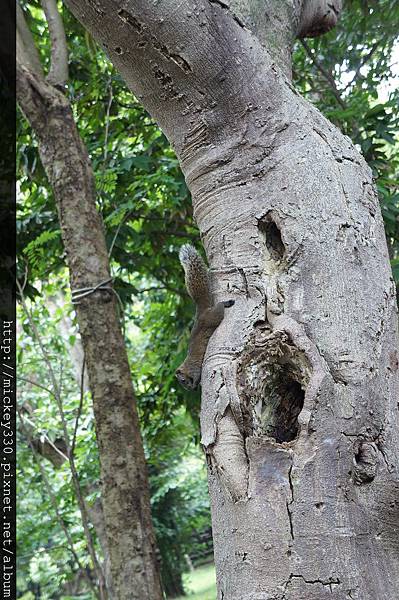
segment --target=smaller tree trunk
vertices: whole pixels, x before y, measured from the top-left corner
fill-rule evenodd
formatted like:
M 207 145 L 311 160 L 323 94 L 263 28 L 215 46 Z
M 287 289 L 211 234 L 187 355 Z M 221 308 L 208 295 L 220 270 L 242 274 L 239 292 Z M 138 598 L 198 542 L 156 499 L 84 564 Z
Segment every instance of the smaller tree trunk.
M 93 400 L 96 429 L 101 465 L 103 511 L 110 554 L 112 576 L 116 597 L 121 600 L 161 600 L 162 595 L 151 515 L 147 472 L 128 360 L 117 314 L 117 301 L 109 282 L 107 291 L 97 291 L 80 300 L 76 307 Z M 18 101 L 38 139 L 41 159 L 55 196 L 63 240 L 66 250 L 72 289 L 93 288 L 102 282 L 110 280 L 109 262 L 101 217 L 96 209 L 94 179 L 87 152 L 79 136 L 68 99 L 40 76 L 19 65 L 17 75 Z

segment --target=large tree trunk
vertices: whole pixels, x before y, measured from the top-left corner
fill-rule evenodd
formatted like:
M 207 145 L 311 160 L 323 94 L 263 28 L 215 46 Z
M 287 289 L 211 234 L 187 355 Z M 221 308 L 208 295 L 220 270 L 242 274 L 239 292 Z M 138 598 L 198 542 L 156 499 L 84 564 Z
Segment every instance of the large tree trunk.
M 99 291 L 82 298 L 76 306 L 77 314 L 92 395 L 101 467 L 102 489 L 102 501 L 115 595 L 119 600 L 161 600 L 162 597 L 151 517 L 147 472 L 128 360 L 117 312 L 117 300 L 109 282 L 109 290 Z M 17 87 L 18 101 L 38 139 L 40 155 L 56 200 L 64 245 L 66 250 L 72 290 L 94 287 L 110 279 L 109 262 L 101 217 L 96 209 L 94 179 L 87 152 L 78 134 L 69 101 L 64 94 L 45 81 L 42 75 L 25 68 L 25 61 L 17 69 Z
M 154 2 L 139 0 L 99 0 L 89 3 L 67 0 L 67 4 L 103 45 L 133 91 L 158 122 L 176 149 L 193 198 L 194 212 L 211 268 L 216 299 L 235 299 L 235 304 L 211 339 L 202 372 L 202 440 L 208 459 L 219 600 L 316 600 L 327 599 L 393 600 L 399 588 L 398 549 L 398 370 L 396 302 L 379 206 L 369 167 L 350 142 L 310 104 L 301 99 L 267 50 L 283 43 L 284 31 L 273 37 L 273 17 L 282 3 L 270 0 L 266 4 L 271 16 L 261 27 L 253 12 L 241 9 L 258 3 L 193 0 Z M 285 31 L 312 36 L 333 25 L 336 7 L 320 2 L 290 2 L 291 11 L 284 11 Z M 281 48 L 280 65 L 288 72 L 286 47 Z

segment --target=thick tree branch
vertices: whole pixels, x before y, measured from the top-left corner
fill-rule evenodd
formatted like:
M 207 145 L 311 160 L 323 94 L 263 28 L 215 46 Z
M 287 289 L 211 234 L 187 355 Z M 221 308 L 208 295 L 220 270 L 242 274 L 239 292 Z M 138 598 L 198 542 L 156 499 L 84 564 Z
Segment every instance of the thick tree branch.
M 236 19 L 250 29 L 268 50 L 273 58 L 289 79 L 291 79 L 291 59 L 292 47 L 295 37 L 317 37 L 329 31 L 336 25 L 342 6 L 342 0 L 281 0 L 277 2 L 273 0 L 211 0 L 225 9 L 232 11 Z
M 268 50 L 273 58 L 288 78 L 292 78 L 291 57 L 292 45 L 295 37 L 299 15 L 300 7 L 298 6 L 299 2 L 292 2 L 292 0 L 283 0 L 276 2 L 273 0 L 231 0 L 227 3 L 239 20 L 255 34 L 259 40 Z
M 42 5 L 46 18 L 48 24 L 51 42 L 51 63 L 49 72 L 46 79 L 54 86 L 64 87 L 68 79 L 68 53 L 66 36 L 63 21 L 58 9 L 56 0 L 42 0 Z
M 39 77 L 44 75 L 37 48 L 34 42 L 33 37 L 26 23 L 23 11 L 17 2 L 16 11 L 17 9 L 17 29 L 16 33 L 17 39 L 16 47 L 17 61 L 36 74 Z

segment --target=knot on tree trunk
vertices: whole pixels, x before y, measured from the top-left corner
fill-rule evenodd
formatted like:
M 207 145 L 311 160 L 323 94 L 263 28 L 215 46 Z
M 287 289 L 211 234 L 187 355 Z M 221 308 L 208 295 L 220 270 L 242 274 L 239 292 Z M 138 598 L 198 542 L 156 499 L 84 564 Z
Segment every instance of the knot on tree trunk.
M 297 37 L 301 38 L 310 37 L 317 37 L 326 33 L 336 26 L 342 7 L 342 0 L 304 0 L 301 13 Z
M 355 484 L 360 485 L 365 483 L 369 483 L 376 477 L 378 459 L 377 458 L 377 448 L 375 443 L 373 442 L 362 440 L 357 440 L 355 447 L 354 463 L 355 465 L 353 477 Z

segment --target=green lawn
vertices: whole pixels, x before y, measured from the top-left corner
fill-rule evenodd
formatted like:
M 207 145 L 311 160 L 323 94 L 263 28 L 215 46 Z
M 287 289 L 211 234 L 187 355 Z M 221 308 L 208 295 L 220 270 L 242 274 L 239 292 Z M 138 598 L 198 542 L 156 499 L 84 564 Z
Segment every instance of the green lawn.
M 187 591 L 188 596 L 179 598 L 177 600 L 216 600 L 216 590 L 215 569 L 213 564 L 205 565 L 195 569 L 192 573 L 185 574 L 183 577 L 184 584 Z

